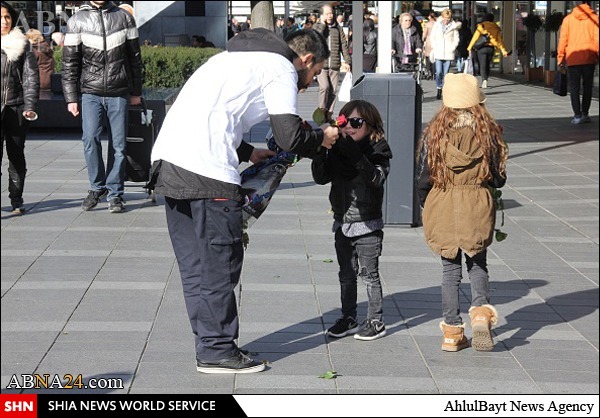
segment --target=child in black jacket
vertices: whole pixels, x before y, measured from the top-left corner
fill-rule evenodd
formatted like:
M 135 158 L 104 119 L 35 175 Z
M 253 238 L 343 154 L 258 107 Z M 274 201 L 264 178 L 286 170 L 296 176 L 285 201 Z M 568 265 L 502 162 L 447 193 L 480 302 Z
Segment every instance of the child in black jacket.
M 345 117 L 346 124 L 337 122 L 341 128 L 341 135 L 331 150 L 322 149 L 318 156 L 312 160 L 312 174 L 316 183 L 323 184 L 332 183 L 329 197 L 334 215 L 333 231 L 335 235 L 335 245 L 339 268 L 339 278 L 341 290 L 342 317 L 326 332 L 329 336 L 338 338 L 351 334 L 358 340 L 373 340 L 384 336 L 386 332 L 382 312 L 383 299 L 378 266 L 382 248 L 383 236 L 383 225 L 382 208 L 384 192 L 383 186 L 388 174 L 392 155 L 390 148 L 384 137 L 383 123 L 380 115 L 374 104 L 361 100 L 354 100 L 347 103 L 339 113 Z M 368 312 L 363 328 L 359 330 L 357 320 L 357 279 L 359 275 L 367 286 L 368 302 Z

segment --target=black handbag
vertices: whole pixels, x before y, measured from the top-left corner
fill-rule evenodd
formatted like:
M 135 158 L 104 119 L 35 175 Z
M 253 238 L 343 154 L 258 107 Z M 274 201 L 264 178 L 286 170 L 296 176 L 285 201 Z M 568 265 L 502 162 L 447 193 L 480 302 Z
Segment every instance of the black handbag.
M 567 94 L 567 74 L 561 71 L 557 71 L 556 75 L 555 76 L 553 88 L 553 93 L 558 95 L 561 96 L 566 96 Z
M 482 48 L 486 46 L 490 46 L 490 39 L 489 35 L 485 34 L 480 34 L 479 38 L 476 41 L 473 46 L 473 49 L 477 51 Z

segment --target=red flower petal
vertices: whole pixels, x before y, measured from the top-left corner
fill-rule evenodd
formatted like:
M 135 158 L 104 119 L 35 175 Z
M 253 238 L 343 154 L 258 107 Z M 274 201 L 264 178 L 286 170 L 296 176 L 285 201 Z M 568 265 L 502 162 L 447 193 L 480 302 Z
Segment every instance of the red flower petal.
M 346 116 L 342 114 L 336 118 L 336 125 L 339 127 L 344 127 L 346 126 L 348 122 Z

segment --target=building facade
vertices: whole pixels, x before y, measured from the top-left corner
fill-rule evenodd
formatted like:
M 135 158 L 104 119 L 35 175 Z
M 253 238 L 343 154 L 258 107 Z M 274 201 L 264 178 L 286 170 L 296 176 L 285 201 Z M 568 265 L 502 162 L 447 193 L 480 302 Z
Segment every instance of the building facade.
M 495 21 L 502 27 L 505 46 L 513 52 L 508 58 L 496 57 L 493 70 L 509 74 L 524 72 L 526 68 L 540 66 L 547 70 L 556 68 L 555 55 L 558 33 L 550 33 L 542 30 L 532 35 L 523 25 L 523 19 L 531 13 L 539 14 L 542 19 L 554 12 L 559 12 L 566 16 L 574 8 L 574 1 L 435 1 L 407 2 L 393 1 L 392 5 L 394 17 L 405 11 L 426 17 L 430 10 L 439 11 L 450 7 L 456 19 L 469 19 L 472 29 L 481 21 L 486 13 L 494 13 Z M 141 41 L 152 45 L 188 46 L 192 35 L 201 35 L 221 49 L 226 47 L 230 19 L 234 17 L 242 21 L 250 16 L 250 1 L 127 1 L 115 3 L 126 3 L 133 6 Z M 19 24 L 26 30 L 32 27 L 40 29 L 48 38 L 53 31 L 64 30 L 66 21 L 81 5 L 83 1 L 9 1 L 20 14 Z M 324 2 L 297 2 L 275 1 L 274 6 L 275 16 L 303 16 L 316 11 Z M 352 1 L 332 2 L 337 13 L 343 13 L 347 20 L 352 13 Z M 365 8 L 377 15 L 379 1 L 365 2 Z M 598 1 L 591 1 L 592 8 L 598 12 Z

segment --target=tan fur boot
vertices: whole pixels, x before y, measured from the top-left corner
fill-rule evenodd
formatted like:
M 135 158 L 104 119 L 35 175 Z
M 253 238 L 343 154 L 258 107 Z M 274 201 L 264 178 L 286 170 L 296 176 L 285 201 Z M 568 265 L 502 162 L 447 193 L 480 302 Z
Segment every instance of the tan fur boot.
M 472 346 L 476 351 L 492 351 L 494 344 L 491 331 L 492 327 L 497 324 L 498 314 L 495 308 L 491 305 L 483 305 L 476 307 L 474 306 L 469 309 L 469 313 L 471 320 L 471 326 L 473 331 Z
M 443 332 L 443 337 L 442 350 L 445 351 L 454 352 L 459 351 L 469 346 L 469 341 L 464 335 L 465 323 L 457 326 L 448 325 L 443 320 L 440 324 L 440 328 Z

